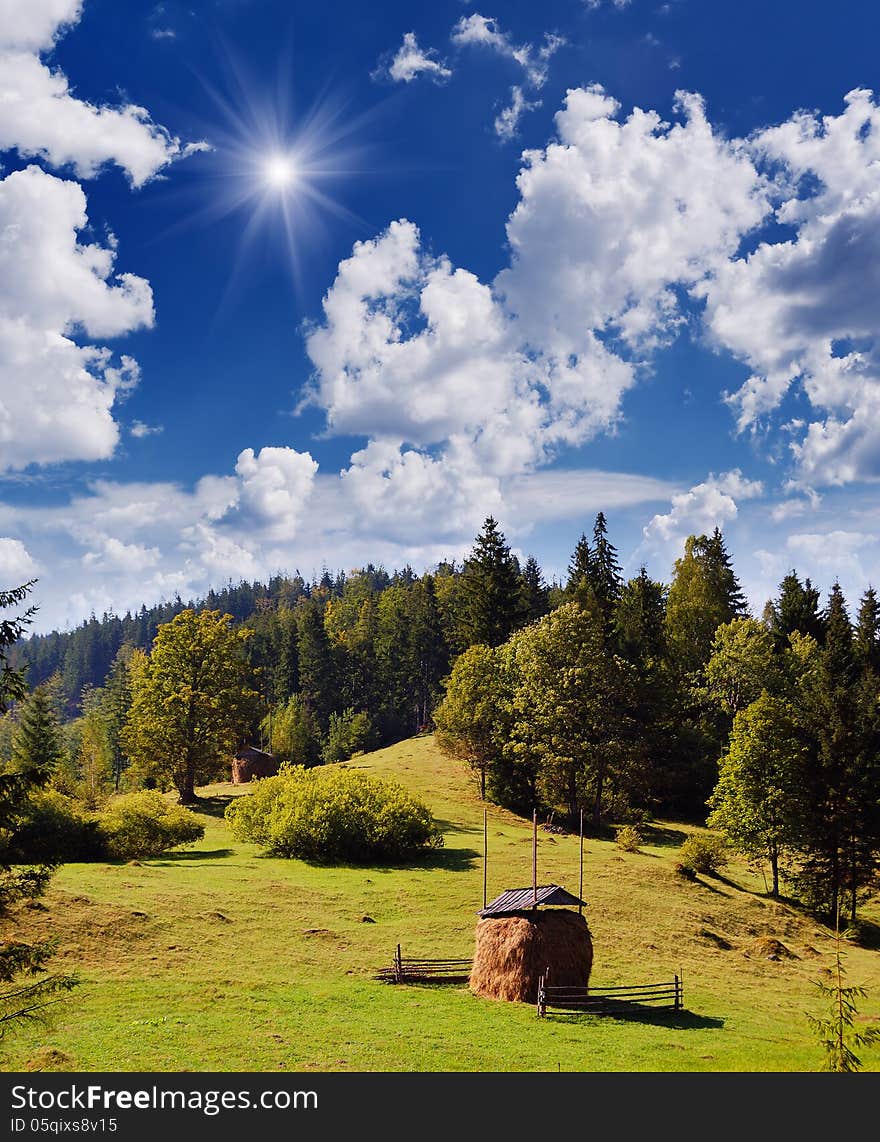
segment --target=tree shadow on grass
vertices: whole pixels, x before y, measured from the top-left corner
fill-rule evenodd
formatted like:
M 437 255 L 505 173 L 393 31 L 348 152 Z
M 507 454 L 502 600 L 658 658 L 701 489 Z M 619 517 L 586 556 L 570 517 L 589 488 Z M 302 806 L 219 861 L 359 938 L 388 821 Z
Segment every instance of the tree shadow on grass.
M 222 819 L 229 804 L 239 798 L 230 794 L 220 794 L 208 797 L 199 797 L 195 803 L 185 806 L 194 812 Z
M 193 862 L 224 858 L 234 855 L 234 850 L 230 848 L 221 848 L 213 850 L 202 850 L 174 851 L 163 854 L 162 859 L 151 859 L 149 862 L 151 866 L 165 866 L 185 862 Z
M 643 839 L 643 843 L 660 847 L 680 847 L 687 835 L 687 831 L 684 827 L 678 828 L 649 824 L 640 824 L 636 826 Z
M 726 1021 L 722 1018 L 702 1015 L 688 1011 L 678 1011 L 639 1009 L 622 1007 L 619 1011 L 601 1013 L 591 1012 L 571 1012 L 548 1010 L 545 1018 L 572 1024 L 602 1020 L 610 1020 L 615 1022 L 638 1023 L 678 1030 L 694 1030 L 717 1029 L 724 1027 Z

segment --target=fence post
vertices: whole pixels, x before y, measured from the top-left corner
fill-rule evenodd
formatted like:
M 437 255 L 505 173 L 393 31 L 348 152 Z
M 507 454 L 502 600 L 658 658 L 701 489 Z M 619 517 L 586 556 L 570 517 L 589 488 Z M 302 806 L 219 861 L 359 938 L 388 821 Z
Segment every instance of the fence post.
M 539 1017 L 543 1017 L 546 1012 L 545 978 L 543 975 L 542 975 L 539 979 L 538 987 L 537 1006 L 537 1013 Z
M 681 1008 L 680 1001 L 680 987 L 679 976 L 677 973 L 674 977 L 674 1010 L 678 1012 Z
M 396 949 L 394 967 L 395 981 L 399 983 L 402 979 L 402 965 L 401 946 L 398 942 Z

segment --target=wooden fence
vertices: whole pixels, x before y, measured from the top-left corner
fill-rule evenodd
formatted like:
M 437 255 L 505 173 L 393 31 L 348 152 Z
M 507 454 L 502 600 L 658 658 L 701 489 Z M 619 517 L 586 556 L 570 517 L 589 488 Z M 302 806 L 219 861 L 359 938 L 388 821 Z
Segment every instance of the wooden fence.
M 602 989 L 552 986 L 548 983 L 549 975 L 544 975 L 539 982 L 537 1006 L 538 1015 L 543 1017 L 549 1009 L 573 1012 L 600 1014 L 624 1014 L 637 1012 L 645 1008 L 684 1011 L 683 979 L 676 974 L 671 982 Z
M 401 947 L 398 943 L 391 966 L 379 970 L 374 977 L 378 980 L 391 983 L 414 982 L 465 982 L 469 979 L 472 963 L 471 959 L 441 959 L 402 957 Z

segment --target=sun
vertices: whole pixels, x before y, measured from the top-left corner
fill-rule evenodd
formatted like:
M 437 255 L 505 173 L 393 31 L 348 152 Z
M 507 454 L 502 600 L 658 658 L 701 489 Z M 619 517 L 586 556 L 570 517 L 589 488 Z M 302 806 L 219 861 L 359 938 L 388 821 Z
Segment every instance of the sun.
M 294 186 L 298 178 L 297 164 L 291 155 L 280 153 L 274 153 L 264 160 L 262 173 L 264 181 L 270 188 L 281 191 L 290 189 Z

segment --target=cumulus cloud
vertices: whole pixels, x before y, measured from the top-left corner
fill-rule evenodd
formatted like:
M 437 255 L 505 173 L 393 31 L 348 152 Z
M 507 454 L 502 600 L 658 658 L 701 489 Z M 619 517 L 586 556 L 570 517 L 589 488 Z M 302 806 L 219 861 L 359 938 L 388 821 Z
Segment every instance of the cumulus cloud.
M 546 82 L 550 60 L 557 50 L 565 44 L 565 39 L 557 34 L 545 33 L 544 42 L 539 46 L 528 44 L 516 45 L 508 33 L 501 29 L 497 20 L 474 13 L 460 18 L 454 27 L 450 38 L 456 47 L 473 46 L 489 49 L 516 62 L 523 68 L 526 80 L 531 87 L 539 88 Z
M 63 72 L 50 68 L 40 59 L 42 53 L 50 51 L 56 38 L 80 17 L 81 3 L 70 0 L 30 0 L 23 5 L 15 0 L 0 0 L 0 150 L 15 149 L 24 157 L 37 157 L 56 167 L 70 166 L 79 177 L 93 177 L 106 163 L 114 163 L 125 170 L 133 186 L 141 186 L 171 161 L 206 147 L 205 142 L 185 145 L 165 128 L 153 122 L 147 110 L 131 103 L 118 107 L 98 106 L 75 97 Z
M 296 533 L 296 526 L 310 492 L 318 466 L 309 453 L 302 453 L 287 447 L 263 447 L 258 454 L 250 447 L 239 453 L 235 469 L 240 485 L 239 508 L 246 518 L 250 512 L 265 526 L 271 538 L 286 538 Z
M 154 324 L 153 297 L 147 281 L 130 273 L 115 272 L 116 244 L 84 243 L 77 237 L 88 225 L 85 196 L 79 186 L 31 166 L 0 179 L 0 468 L 11 469 L 72 459 L 101 459 L 112 455 L 119 436 L 112 412 L 114 402 L 138 382 L 138 364 L 128 355 L 116 361 L 108 347 L 83 342 L 87 337 L 108 338 Z
M 415 32 L 406 32 L 403 38 L 402 44 L 391 59 L 382 61 L 372 74 L 374 79 L 389 79 L 394 82 L 410 83 L 419 76 L 427 76 L 437 82 L 442 82 L 451 76 L 452 72 L 439 57 L 435 49 L 423 49 L 419 46 Z
M 21 540 L 9 537 L 0 537 L 0 590 L 8 590 L 30 580 L 35 577 L 38 571 L 38 565 Z
M 656 548 L 674 542 L 678 545 L 687 535 L 709 533 L 716 527 L 721 528 L 738 516 L 738 501 L 755 498 L 763 493 L 763 484 L 746 478 L 738 468 L 727 473 L 717 476 L 712 475 L 686 492 L 673 496 L 669 513 L 655 515 L 643 530 L 645 542 L 648 548 Z
M 520 119 L 524 113 L 540 106 L 540 101 L 527 101 L 520 86 L 514 85 L 511 89 L 511 101 L 498 115 L 494 122 L 494 129 L 499 138 L 505 141 L 512 139 L 518 132 Z
M 696 291 L 706 299 L 706 322 L 714 342 L 745 361 L 753 373 L 729 399 L 741 431 L 766 423 L 794 385 L 806 396 L 814 414 L 790 447 L 804 483 L 835 484 L 880 476 L 880 269 L 880 111 L 871 91 L 855 90 L 846 95 L 844 111 L 837 116 L 800 112 L 783 124 L 758 132 L 748 143 L 755 160 L 774 172 L 775 219 L 788 231 L 783 240 L 761 242 L 750 255 L 726 262 Z

